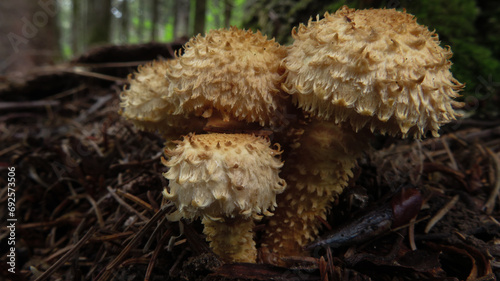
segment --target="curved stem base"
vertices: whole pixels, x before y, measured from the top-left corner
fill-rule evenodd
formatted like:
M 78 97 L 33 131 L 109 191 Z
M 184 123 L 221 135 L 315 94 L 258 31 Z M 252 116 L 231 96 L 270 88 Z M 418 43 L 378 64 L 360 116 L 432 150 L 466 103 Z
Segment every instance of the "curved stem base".
M 229 263 L 241 262 L 254 263 L 256 262 L 257 253 L 255 245 L 253 227 L 254 229 L 255 224 L 252 218 L 225 218 L 224 221 L 215 221 L 205 217 L 201 220 L 204 226 L 203 232 L 206 236 L 207 241 L 209 241 L 212 249 L 224 262 Z

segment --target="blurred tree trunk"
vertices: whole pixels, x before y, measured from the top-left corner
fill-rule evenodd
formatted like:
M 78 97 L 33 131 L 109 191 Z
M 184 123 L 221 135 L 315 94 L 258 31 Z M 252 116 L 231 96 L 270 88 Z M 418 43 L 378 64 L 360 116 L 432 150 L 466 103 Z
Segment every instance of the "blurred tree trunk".
M 145 17 L 146 11 L 145 2 L 146 1 L 142 0 L 140 1 L 139 2 L 139 7 L 138 24 L 138 28 L 137 30 L 139 42 L 143 42 L 144 41 Z
M 50 64 L 61 57 L 61 53 L 59 43 L 59 30 L 57 22 L 57 16 L 58 10 L 57 1 L 44 1 L 40 3 L 37 1 L 9 1 L 1 0 L 0 5 L 0 41 L 0 73 L 4 73 L 14 71 L 26 71 L 38 65 Z
M 81 12 L 82 14 L 81 7 L 81 2 L 77 0 L 72 0 L 72 13 L 71 18 L 72 16 L 71 35 L 71 45 L 73 55 L 78 54 L 82 51 L 82 44 L 81 46 L 82 40 L 82 33 L 80 32 L 82 29 L 82 24 L 81 26 L 82 21 Z
M 129 9 L 128 0 L 123 0 L 122 3 L 121 9 L 122 13 L 121 22 L 121 38 L 122 42 L 128 43 L 129 41 L 129 30 L 130 26 Z
M 107 43 L 110 41 L 111 19 L 111 0 L 88 0 L 88 11 L 87 26 L 89 34 L 88 41 L 88 46 L 99 44 Z
M 174 6 L 175 14 L 174 31 L 173 35 L 174 39 L 180 38 L 183 37 L 189 37 L 189 18 L 190 4 L 190 0 L 176 0 Z
M 218 28 L 221 27 L 221 22 L 222 16 L 220 12 L 220 1 L 218 0 L 211 0 L 211 5 L 210 3 L 209 11 L 212 9 L 218 12 L 214 13 L 212 13 L 213 17 L 213 25 Z
M 196 0 L 195 3 L 195 9 L 194 30 L 194 35 L 201 33 L 203 34 L 205 31 L 206 11 L 206 0 Z
M 230 27 L 230 23 L 232 11 L 233 5 L 233 0 L 224 0 L 224 25 L 227 29 L 228 28 Z
M 152 0 L 152 10 L 151 8 L 152 16 L 152 20 L 151 37 L 151 41 L 156 41 L 157 39 L 159 22 L 160 2 L 159 0 Z

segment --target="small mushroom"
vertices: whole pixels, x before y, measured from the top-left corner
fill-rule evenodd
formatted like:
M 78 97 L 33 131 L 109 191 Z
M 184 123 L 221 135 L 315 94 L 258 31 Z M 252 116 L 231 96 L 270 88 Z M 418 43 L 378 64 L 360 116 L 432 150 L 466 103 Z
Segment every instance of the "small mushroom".
M 260 220 L 263 215 L 270 216 L 276 205 L 275 197 L 285 189 L 286 185 L 285 181 L 279 177 L 280 168 L 284 165 L 276 156 L 280 155 L 281 151 L 270 148 L 268 139 L 246 134 L 214 134 L 196 135 L 192 134 L 185 136 L 183 140 L 176 142 L 177 146 L 173 149 L 165 149 L 165 155 L 169 156 L 169 161 L 163 159 L 163 164 L 170 168 L 164 175 L 169 181 L 169 190 L 165 189 L 164 196 L 176 204 L 180 216 L 190 219 L 201 217 L 204 225 L 204 232 L 214 252 L 226 262 L 255 262 L 257 255 L 253 234 L 254 220 Z
M 286 69 L 286 80 L 282 88 L 293 97 L 295 104 L 314 117 L 296 144 L 303 150 L 286 160 L 287 164 L 282 175 L 288 183 L 288 189 L 277 198 L 278 208 L 268 223 L 273 226 L 263 239 L 263 252 L 268 262 L 281 263 L 279 257 L 304 254 L 302 247 L 316 238 L 320 224 L 317 218 L 324 218 L 334 199 L 346 187 L 356 160 L 369 145 L 370 134 L 375 132 L 394 136 L 422 138 L 429 131 L 436 137 L 440 126 L 461 116 L 453 109 L 462 105 L 454 100 L 463 86 L 450 73 L 452 51 L 440 47 L 437 34 L 418 24 L 412 15 L 392 9 L 353 10 L 344 6 L 334 14 L 325 14 L 323 19 L 309 22 L 292 31 L 294 41 L 284 62 Z M 292 166 L 301 167 L 289 170 Z

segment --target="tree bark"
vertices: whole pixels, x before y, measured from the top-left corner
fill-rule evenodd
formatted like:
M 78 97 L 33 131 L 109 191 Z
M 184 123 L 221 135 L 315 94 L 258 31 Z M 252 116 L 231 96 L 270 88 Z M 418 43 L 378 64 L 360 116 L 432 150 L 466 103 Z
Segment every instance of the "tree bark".
M 88 16 L 87 26 L 89 31 L 88 46 L 101 44 L 110 42 L 111 13 L 111 0 L 91 0 L 87 2 L 89 3 Z
M 206 11 L 206 0 L 196 0 L 195 3 L 195 9 L 194 30 L 194 35 L 201 34 L 199 33 L 203 34 L 205 31 Z
M 189 37 L 189 18 L 190 4 L 190 0 L 178 0 L 176 1 L 175 2 L 175 17 L 174 30 L 173 35 L 174 39 L 185 37 Z
M 158 33 L 159 19 L 160 1 L 158 0 L 152 0 L 152 11 L 151 9 L 152 15 L 152 20 L 151 37 L 151 41 L 156 41 L 157 39 Z
M 82 30 L 81 25 L 82 21 L 81 14 L 81 8 L 80 1 L 76 0 L 72 0 L 72 14 L 71 37 L 71 47 L 73 55 L 78 54 L 82 51 L 82 40 L 80 32 Z
M 129 41 L 129 32 L 130 26 L 129 9 L 128 0 L 123 0 L 122 3 L 121 10 L 122 14 L 121 21 L 121 40 L 126 43 Z
M 144 23 L 146 11 L 145 2 L 144 0 L 140 1 L 139 2 L 139 9 L 138 14 L 139 12 L 138 19 L 138 27 L 137 31 L 139 42 L 143 42 L 144 40 L 144 31 L 145 23 Z
M 224 25 L 227 29 L 228 28 L 230 27 L 230 23 L 232 11 L 233 5 L 233 0 L 224 0 Z

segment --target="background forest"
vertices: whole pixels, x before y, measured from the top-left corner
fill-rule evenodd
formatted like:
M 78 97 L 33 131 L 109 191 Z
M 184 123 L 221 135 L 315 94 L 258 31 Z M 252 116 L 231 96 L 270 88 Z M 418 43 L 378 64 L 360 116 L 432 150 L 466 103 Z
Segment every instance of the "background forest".
M 60 0 L 18 1 L 8 0 L 0 2 L 0 74 L 28 70 L 35 66 L 65 61 L 84 53 L 93 47 L 105 44 L 133 44 L 149 42 L 184 42 L 190 37 L 206 30 L 234 25 L 238 27 L 258 30 L 284 44 L 290 44 L 290 32 L 293 26 L 307 22 L 309 18 L 323 15 L 326 11 L 333 12 L 343 5 L 355 8 L 382 7 L 404 9 L 417 16 L 419 22 L 438 32 L 443 46 L 450 45 L 453 51 L 453 72 L 456 78 L 467 85 L 463 94 L 467 111 L 479 113 L 479 117 L 488 118 L 497 117 L 498 93 L 500 85 L 500 6 L 493 0 L 369 0 L 318 1 L 308 0 L 176 0 Z

